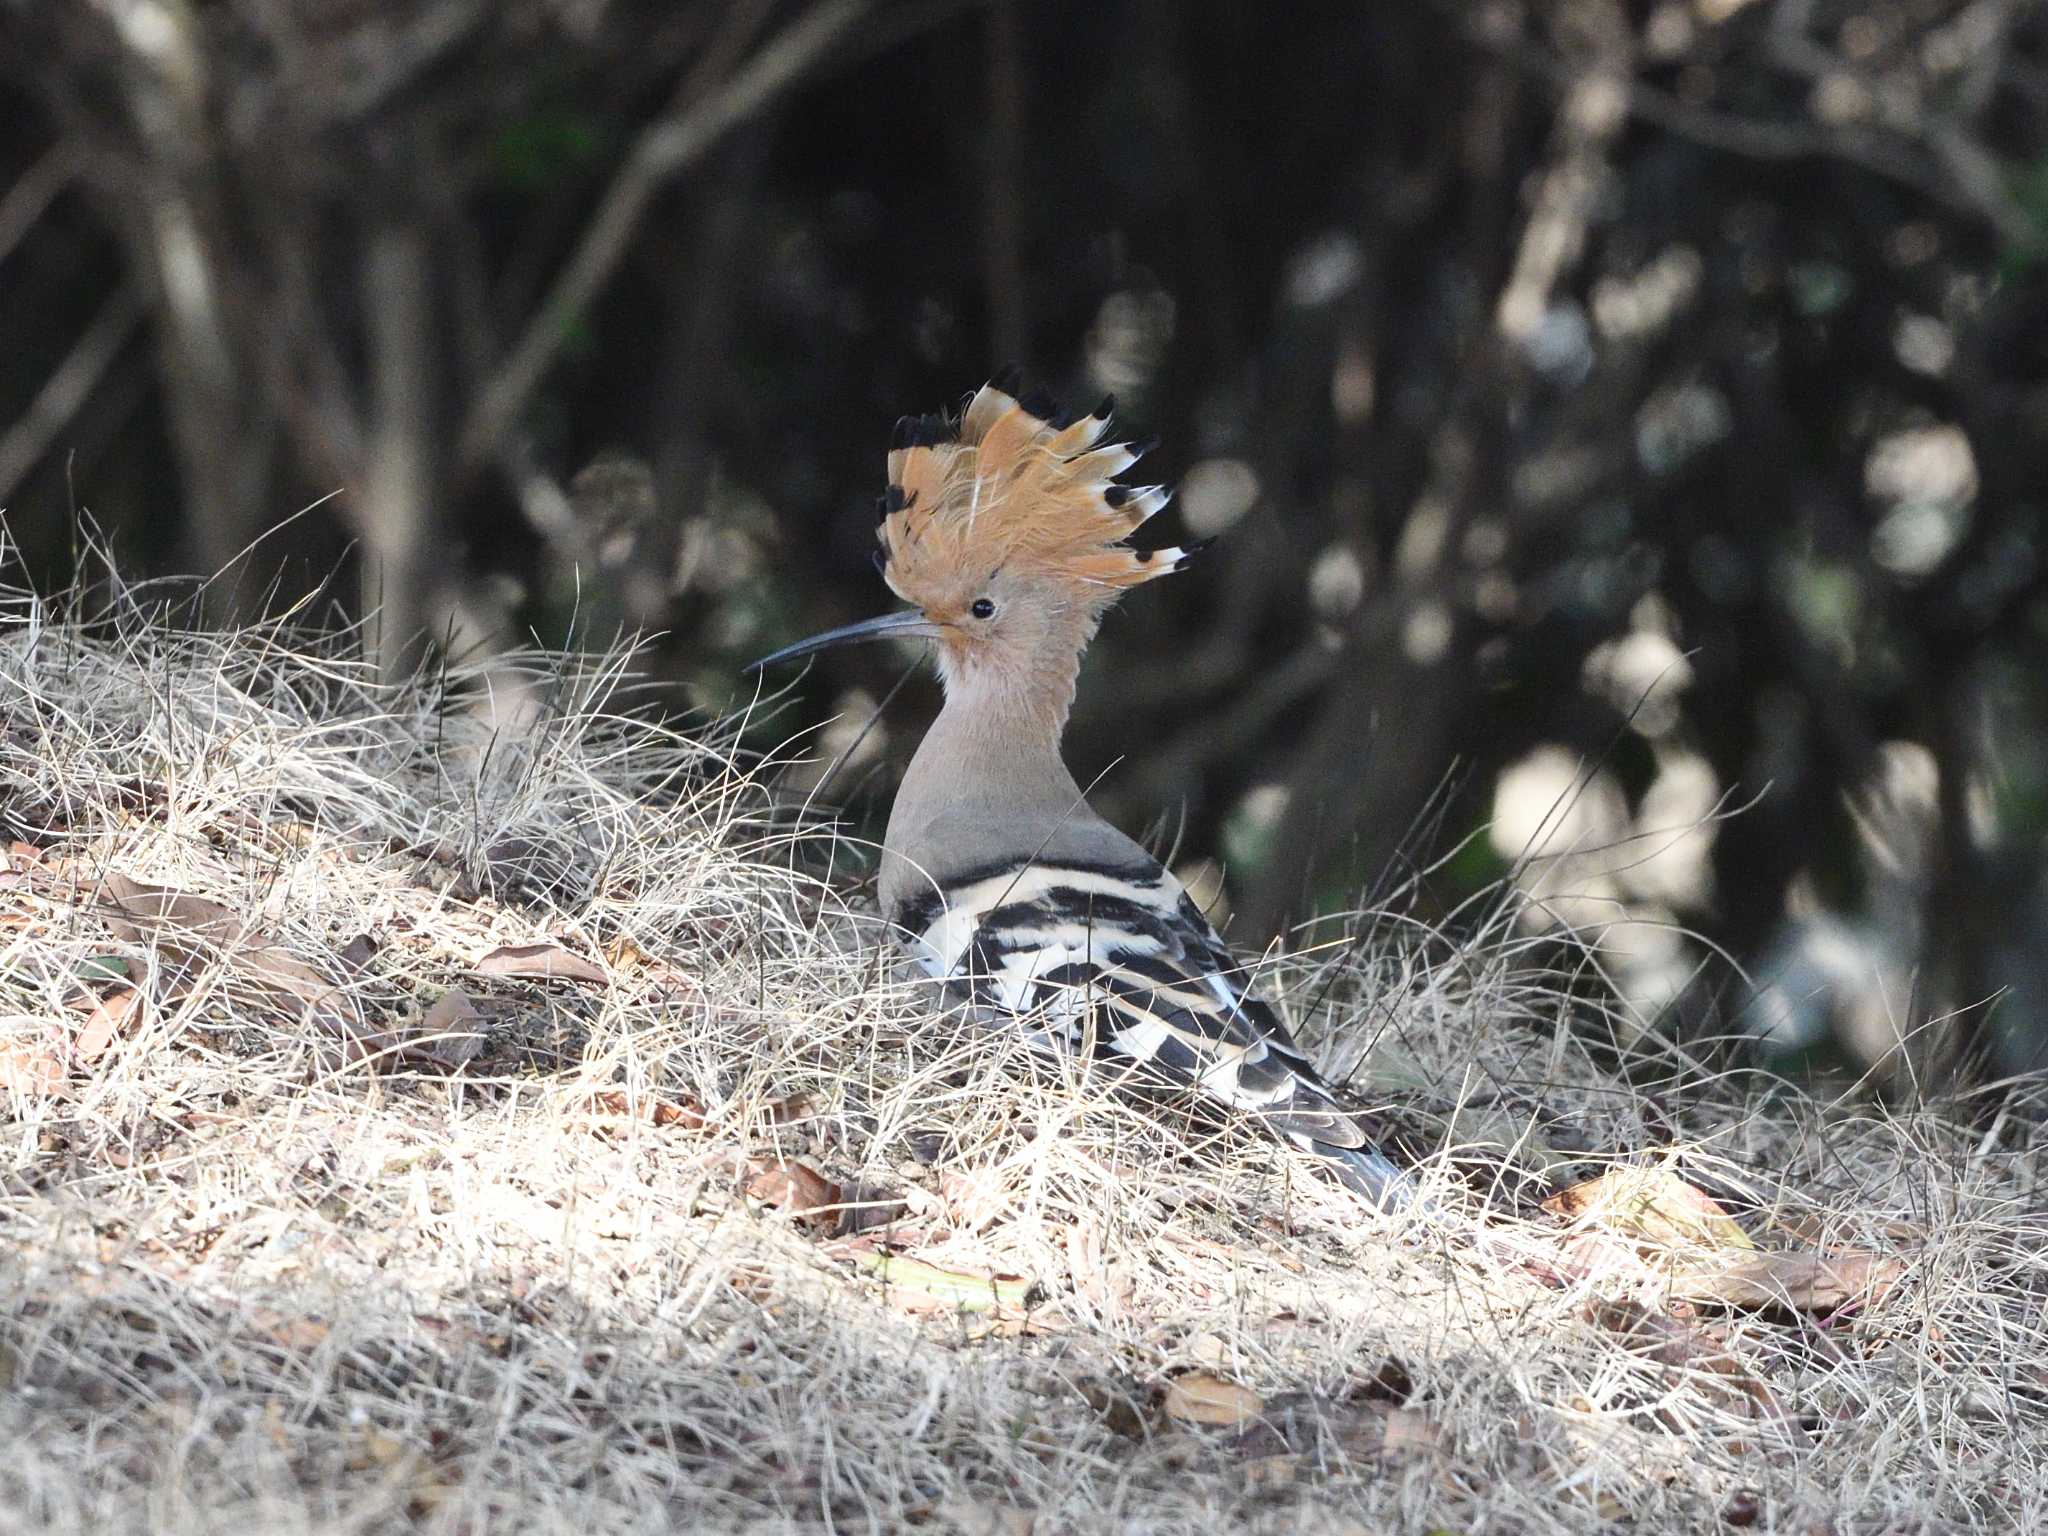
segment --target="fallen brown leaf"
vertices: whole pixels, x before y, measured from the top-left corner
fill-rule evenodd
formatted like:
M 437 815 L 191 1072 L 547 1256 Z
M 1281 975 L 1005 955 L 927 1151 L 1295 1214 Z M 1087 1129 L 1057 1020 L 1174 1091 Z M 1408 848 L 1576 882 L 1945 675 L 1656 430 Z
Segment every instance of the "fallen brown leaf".
M 637 943 L 628 936 L 622 934 L 616 936 L 600 949 L 607 963 L 618 969 L 637 970 L 649 963 L 649 958 Z
M 1617 1235 L 1597 1229 L 1580 1229 L 1561 1233 L 1511 1229 L 1484 1229 L 1484 1243 L 1498 1256 L 1552 1286 L 1559 1287 L 1596 1280 L 1614 1280 L 1633 1285 L 1648 1284 L 1658 1273 L 1647 1265 L 1631 1243 Z
M 177 890 L 145 884 L 113 871 L 106 873 L 95 894 L 97 909 L 111 931 L 130 942 L 152 945 L 176 967 L 190 973 L 209 952 L 217 953 L 239 978 L 252 984 L 266 1003 L 285 1012 L 296 1012 L 358 1042 L 366 1033 L 356 1002 L 315 967 L 292 954 L 253 923 L 218 903 Z
M 144 996 L 139 990 L 130 988 L 113 993 L 101 1000 L 81 1027 L 73 1042 L 73 1060 L 82 1065 L 93 1065 L 109 1050 L 116 1038 L 130 1032 L 144 1018 Z
M 404 1043 L 405 1054 L 419 1056 L 452 1069 L 466 1064 L 479 1054 L 484 1046 L 486 1021 L 465 992 L 458 988 L 451 988 L 443 993 L 426 1011 L 419 1023 L 417 1037 Z
M 785 1127 L 812 1117 L 817 1107 L 818 1101 L 816 1095 L 806 1092 L 797 1092 L 772 1101 L 766 1106 L 765 1117 L 768 1124 L 777 1127 Z
M 837 1234 L 847 1236 L 886 1232 L 899 1226 L 907 1216 L 908 1206 L 896 1191 L 886 1186 L 856 1182 L 840 1186 Z
M 66 1080 L 65 1066 L 60 1056 L 46 1044 L 35 1040 L 0 1048 L 0 1091 L 13 1091 L 25 1094 L 51 1094 L 63 1088 Z
M 481 958 L 473 968 L 480 974 L 511 978 L 582 981 L 600 985 L 609 984 L 609 974 L 595 963 L 553 942 L 500 946 Z
M 1633 1354 L 1666 1366 L 1719 1378 L 1722 1398 L 1758 1420 L 1794 1434 L 1800 1431 L 1800 1423 L 1765 1380 L 1752 1372 L 1722 1342 L 1699 1328 L 1627 1300 L 1596 1300 L 1588 1303 L 1587 1316 L 1598 1326 L 1618 1336 Z
M 1802 1246 L 1825 1252 L 1846 1246 L 1844 1238 L 1859 1234 L 1866 1239 L 1882 1239 L 1886 1244 L 1904 1248 L 1919 1248 L 1928 1242 L 1928 1229 L 1922 1224 L 1894 1218 L 1871 1222 L 1850 1223 L 1835 1213 L 1803 1212 L 1778 1216 L 1773 1225 Z
M 1603 1225 L 1642 1242 L 1663 1246 L 1696 1246 L 1753 1251 L 1756 1243 L 1712 1199 L 1665 1167 L 1622 1167 L 1556 1193 L 1542 1202 L 1543 1208 L 1560 1217 Z
M 984 1230 L 1001 1216 L 1010 1203 L 1005 1179 L 995 1169 L 982 1168 L 973 1170 L 948 1172 L 941 1177 L 940 1192 L 948 1217 L 959 1231 L 974 1233 Z
M 322 1319 L 311 1315 L 286 1313 L 266 1308 L 258 1308 L 251 1316 L 258 1330 L 283 1349 L 296 1353 L 306 1353 L 316 1349 L 326 1342 L 331 1332 L 330 1325 Z
M 1210 1373 L 1197 1371 L 1174 1378 L 1168 1385 L 1163 1404 L 1165 1412 L 1172 1417 L 1195 1423 L 1236 1428 L 1257 1417 L 1265 1406 L 1263 1397 L 1251 1389 Z
M 1801 1251 L 1759 1251 L 1719 1267 L 1691 1267 L 1674 1276 L 1671 1294 L 1675 1299 L 1753 1309 L 1778 1307 L 1801 1312 L 1827 1312 L 1853 1302 L 1877 1303 L 1904 1278 L 1908 1266 L 1903 1259 L 1864 1251 L 1847 1251 L 1825 1254 Z
M 837 1205 L 840 1199 L 840 1187 L 802 1162 L 778 1162 L 757 1166 L 747 1186 L 748 1196 L 787 1211 L 798 1220 L 813 1223 L 832 1219 L 834 1214 L 826 1209 Z
M 677 1126 L 691 1130 L 703 1129 L 708 1122 L 702 1106 L 692 1100 L 672 1101 L 649 1095 L 631 1096 L 624 1089 L 596 1090 L 589 1095 L 588 1103 L 593 1111 L 606 1116 L 642 1120 L 659 1127 Z

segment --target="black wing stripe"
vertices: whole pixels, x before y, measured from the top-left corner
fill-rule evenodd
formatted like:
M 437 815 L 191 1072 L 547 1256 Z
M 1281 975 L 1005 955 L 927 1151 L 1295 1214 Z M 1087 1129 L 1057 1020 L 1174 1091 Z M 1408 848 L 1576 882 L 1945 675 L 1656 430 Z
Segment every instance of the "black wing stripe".
M 1138 934 L 1164 941 L 1171 936 L 1174 924 L 1165 912 L 1137 900 L 1081 890 L 1060 889 L 1030 901 L 996 906 L 980 920 L 984 932 L 1001 933 L 1005 928 L 1044 924 L 1050 919 L 1109 937 Z
M 1276 1015 L 1245 990 L 1249 971 L 1226 947 L 1179 884 L 1161 868 L 1063 861 L 1025 866 L 1001 863 L 955 872 L 938 888 L 898 904 L 897 921 L 927 945 L 927 964 L 946 964 L 951 981 L 989 1011 L 1042 1015 L 1046 1022 L 1026 1021 L 1044 1041 L 1074 1047 L 1091 1035 L 1097 1051 L 1147 1063 L 1160 1073 L 1254 1116 L 1276 1134 L 1334 1149 L 1371 1148 L 1359 1125 L 1323 1087 Z

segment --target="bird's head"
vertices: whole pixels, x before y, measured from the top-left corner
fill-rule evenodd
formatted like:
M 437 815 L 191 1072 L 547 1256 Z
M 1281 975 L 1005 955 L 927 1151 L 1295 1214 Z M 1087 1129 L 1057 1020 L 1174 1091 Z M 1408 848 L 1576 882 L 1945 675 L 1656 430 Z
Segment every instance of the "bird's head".
M 1073 661 L 1122 591 L 1180 568 L 1201 546 L 1139 550 L 1126 541 L 1169 500 L 1166 488 L 1125 486 L 1116 480 L 1150 444 L 1099 444 L 1108 430 L 1111 401 L 1074 420 L 1040 395 L 1017 396 L 1015 380 L 1005 376 L 973 393 L 958 418 L 941 415 L 902 418 L 888 460 L 888 486 L 878 505 L 879 563 L 884 579 L 911 608 L 813 637 L 756 662 L 759 668 L 836 645 L 900 634 L 934 638 L 949 688 L 991 681 L 1004 685 L 1063 670 L 1070 685 Z

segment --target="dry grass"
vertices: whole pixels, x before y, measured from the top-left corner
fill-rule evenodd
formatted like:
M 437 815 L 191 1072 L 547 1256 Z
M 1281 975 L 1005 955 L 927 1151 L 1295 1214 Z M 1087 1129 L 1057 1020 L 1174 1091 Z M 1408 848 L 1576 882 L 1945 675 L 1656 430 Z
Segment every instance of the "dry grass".
M 1189 1123 L 958 1027 L 889 975 L 871 929 L 814 869 L 827 835 L 793 832 L 721 746 L 618 718 L 619 664 L 534 657 L 387 696 L 337 642 L 279 630 L 194 634 L 159 595 L 109 584 L 58 611 L 0 592 L 0 819 L 42 851 L 0 876 L 1 1229 L 0 1530 L 313 1531 L 935 1530 L 972 1532 L 1719 1529 L 1727 1520 L 1773 1530 L 2048 1529 L 2048 1235 L 2041 1122 L 2012 1112 L 1989 1130 L 1862 1107 L 1825 1111 L 1787 1092 L 1591 1051 L 1598 1021 L 1495 929 L 1458 948 L 1390 921 L 1274 968 L 1306 1032 L 1342 1066 L 1369 1044 L 1394 1126 L 1430 1147 L 1436 1215 L 1387 1224 L 1259 1138 Z M 1572 1250 L 1518 1178 L 1666 1160 L 1718 1195 L 1765 1248 L 1868 1249 L 1901 1262 L 1889 1285 L 1833 1312 L 1667 1307 L 1679 1271 L 1735 1263 L 1726 1249 L 1613 1240 Z M 119 939 L 93 895 L 108 872 L 212 899 L 344 987 L 315 1004 L 203 945 Z M 483 973 L 486 954 L 551 942 L 600 965 L 602 981 L 538 981 Z M 417 1038 L 420 1013 L 453 988 L 476 1004 L 485 1044 L 471 1059 Z M 1593 1256 L 1549 1278 L 1471 1238 L 1482 1208 L 1527 1252 Z M 78 1047 L 92 1005 L 132 986 L 148 999 L 97 1054 Z M 1202 1396 L 1250 1415 L 1234 1430 L 1175 1415 Z M 963 1304 L 944 1275 L 1024 1281 Z M 808 1207 L 832 1196 L 874 1203 L 865 1223 Z M 356 1050 L 338 1050 L 335 1029 L 355 1009 L 369 1022 Z

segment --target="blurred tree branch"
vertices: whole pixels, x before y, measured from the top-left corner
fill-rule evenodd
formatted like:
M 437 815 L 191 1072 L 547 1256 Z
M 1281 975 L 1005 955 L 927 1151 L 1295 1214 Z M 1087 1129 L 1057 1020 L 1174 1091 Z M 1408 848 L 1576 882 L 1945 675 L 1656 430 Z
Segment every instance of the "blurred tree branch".
M 761 48 L 730 76 L 709 87 L 697 74 L 686 81 L 668 112 L 644 130 L 598 206 L 573 253 L 501 365 L 479 393 L 456 439 L 457 465 L 473 470 L 485 461 L 519 414 L 562 344 L 570 318 L 581 313 L 622 259 L 647 205 L 662 185 L 698 160 L 731 129 L 809 71 L 868 11 L 868 0 L 826 0 Z M 760 9 L 750 4 L 735 12 L 744 22 Z
M 2038 243 L 2048 233 L 2007 194 L 1993 159 L 1967 125 L 1983 107 L 2000 64 L 2001 46 L 2012 10 L 2009 0 L 1985 0 L 1998 14 L 1997 24 L 1988 28 L 1954 114 L 1929 109 L 1916 115 L 1910 127 L 1841 125 L 1788 118 L 1771 120 L 1721 111 L 1690 102 L 1637 78 L 1619 81 L 1628 115 L 1707 147 L 1759 160 L 1835 159 L 1858 166 L 1941 205 L 1983 220 L 2013 244 Z M 1576 65 L 1454 0 L 1429 0 L 1433 7 L 1456 19 L 1467 38 L 1566 94 L 1582 87 L 1584 74 Z M 1781 2 L 1772 14 L 1765 55 L 1777 66 L 1815 86 L 1854 77 L 1847 63 L 1805 39 L 1802 22 L 1809 5 Z
M 78 163 L 70 145 L 61 142 L 46 148 L 0 199 L 0 262 L 4 262 L 47 211 L 51 203 L 76 180 L 79 173 Z
M 26 411 L 0 437 L 0 503 L 4 503 L 71 422 L 141 322 L 143 312 L 132 290 L 123 284 L 108 299 L 67 356 L 50 375 Z

